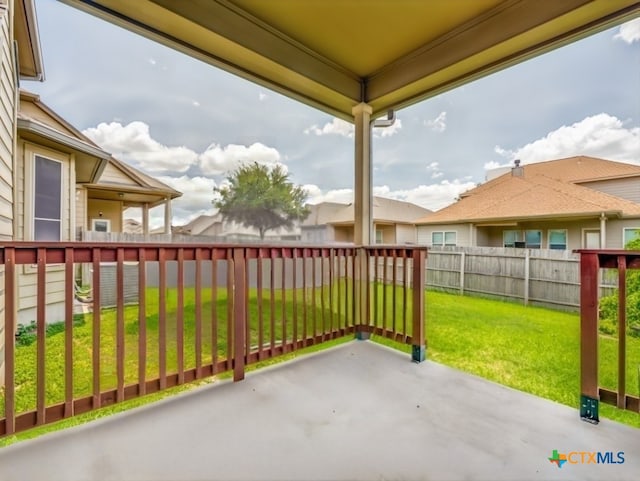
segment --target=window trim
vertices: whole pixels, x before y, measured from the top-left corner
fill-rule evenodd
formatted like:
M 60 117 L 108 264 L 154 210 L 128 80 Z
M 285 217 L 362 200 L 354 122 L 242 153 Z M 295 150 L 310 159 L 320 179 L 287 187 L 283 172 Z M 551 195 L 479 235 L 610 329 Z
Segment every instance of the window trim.
M 526 229 L 524 232 L 524 236 L 525 248 L 534 249 L 540 249 L 542 248 L 542 244 L 543 238 L 541 229 Z M 529 232 L 538 232 L 539 234 L 540 241 L 539 245 L 536 246 L 538 247 L 532 247 L 527 241 L 527 233 Z
M 514 248 L 516 247 L 516 243 L 521 242 L 523 242 L 523 231 L 520 229 L 506 229 L 502 231 L 502 247 L 505 248 Z M 519 235 L 515 236 L 517 237 L 514 241 L 513 245 L 511 245 L 507 246 L 505 240 L 505 236 L 507 232 L 515 232 Z
M 39 157 L 60 164 L 61 173 L 60 190 L 60 226 L 59 241 L 65 240 L 65 225 L 69 222 L 67 210 L 67 202 L 65 198 L 66 177 L 67 173 L 65 168 L 69 159 L 64 156 L 31 144 L 25 144 L 24 148 L 25 152 L 25 180 L 24 185 L 23 198 L 25 205 L 25 210 L 23 216 L 23 240 L 35 241 L 35 212 L 36 202 L 35 198 L 36 182 L 36 158 Z
M 457 230 L 450 230 L 446 231 L 431 231 L 431 247 L 455 247 L 458 245 L 457 240 Z M 455 240 L 454 244 L 446 242 L 446 234 L 452 234 L 455 236 Z M 442 243 L 438 244 L 434 243 L 434 234 L 442 234 Z
M 547 232 L 547 248 L 551 250 L 567 250 L 569 245 L 569 234 L 568 229 L 548 229 Z M 565 243 L 563 248 L 555 248 L 551 247 L 551 236 L 552 232 L 564 232 Z
M 635 230 L 640 232 L 640 226 L 634 227 L 635 226 L 628 227 L 630 226 L 624 226 L 622 229 L 622 248 L 624 249 L 628 241 L 626 239 L 626 232 Z
M 96 231 L 95 226 L 97 221 L 98 222 L 105 222 L 106 224 L 107 230 L 105 231 L 99 231 L 102 232 L 111 232 L 111 221 L 110 219 L 100 218 L 92 218 L 91 221 L 91 229 L 92 231 Z

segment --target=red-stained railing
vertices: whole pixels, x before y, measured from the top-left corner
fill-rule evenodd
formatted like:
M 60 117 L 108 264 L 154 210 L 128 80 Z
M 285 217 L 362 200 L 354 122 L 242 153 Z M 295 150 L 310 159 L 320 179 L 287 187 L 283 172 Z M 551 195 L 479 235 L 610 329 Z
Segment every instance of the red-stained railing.
M 581 404 L 580 413 L 582 418 L 588 421 L 597 423 L 599 420 L 598 405 L 600 401 L 615 405 L 619 408 L 640 412 L 640 398 L 626 393 L 627 351 L 627 322 L 626 317 L 628 292 L 626 288 L 628 271 L 632 269 L 640 269 L 640 252 L 623 250 L 580 250 L 580 266 L 581 288 L 580 306 L 581 326 L 580 342 L 581 346 L 580 362 L 581 368 Z M 598 286 L 602 268 L 609 269 L 616 269 L 618 273 L 618 315 L 617 338 L 618 347 L 617 390 L 608 389 L 600 386 L 598 380 L 599 360 L 598 351 L 599 291 Z
M 239 245 L 80 243 L 11 243 L 0 246 L 0 267 L 4 268 L 4 331 L 3 386 L 0 392 L 0 436 L 12 433 L 230 370 L 235 381 L 243 379 L 247 365 L 350 334 L 363 338 L 371 332 L 413 345 L 413 360 L 424 360 L 424 280 L 426 249 L 401 247 L 362 248 L 349 246 L 257 246 Z M 16 348 L 17 319 L 31 314 L 35 323 L 35 344 Z M 75 292 L 78 278 L 91 283 L 91 299 L 78 300 Z M 48 325 L 61 320 L 64 332 L 47 338 Z M 108 291 L 115 292 L 115 305 L 109 309 L 104 306 Z M 127 304 L 133 291 L 137 302 Z

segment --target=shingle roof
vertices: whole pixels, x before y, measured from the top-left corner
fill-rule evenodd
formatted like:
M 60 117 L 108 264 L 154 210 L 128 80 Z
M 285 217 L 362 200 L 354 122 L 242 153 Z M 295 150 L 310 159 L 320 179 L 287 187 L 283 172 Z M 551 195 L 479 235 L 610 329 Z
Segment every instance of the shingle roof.
M 373 199 L 373 220 L 377 222 L 400 223 L 413 223 L 414 219 L 419 216 L 427 216 L 431 214 L 430 210 L 408 202 L 375 196 Z M 353 204 L 344 204 L 329 202 L 325 202 L 314 205 L 309 205 L 311 211 L 308 217 L 302 222 L 301 226 L 309 226 L 329 224 L 346 224 L 354 222 L 354 208 Z
M 510 172 L 466 192 L 459 201 L 426 217 L 416 220 L 415 224 L 437 224 L 446 223 L 492 221 L 509 219 L 573 217 L 587 215 L 596 215 L 602 212 L 611 213 L 623 217 L 640 216 L 640 204 L 588 188 L 576 183 L 588 181 L 635 176 L 640 177 L 640 166 L 586 157 L 573 157 L 571 158 L 525 165 L 523 177 L 513 176 Z

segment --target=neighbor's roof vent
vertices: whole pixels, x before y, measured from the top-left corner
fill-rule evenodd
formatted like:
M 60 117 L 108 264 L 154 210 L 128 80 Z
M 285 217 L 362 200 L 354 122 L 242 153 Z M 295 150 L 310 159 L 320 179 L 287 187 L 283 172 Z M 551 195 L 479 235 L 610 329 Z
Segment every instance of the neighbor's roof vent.
M 514 162 L 515 166 L 512 169 L 512 176 L 517 177 L 523 177 L 524 175 L 524 168 L 520 166 L 521 161 L 517 158 Z

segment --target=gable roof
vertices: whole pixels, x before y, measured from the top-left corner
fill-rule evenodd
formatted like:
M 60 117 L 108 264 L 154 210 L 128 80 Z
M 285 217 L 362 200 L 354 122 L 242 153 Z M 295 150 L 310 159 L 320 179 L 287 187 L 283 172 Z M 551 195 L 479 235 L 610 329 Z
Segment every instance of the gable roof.
M 640 216 L 640 204 L 579 185 L 580 182 L 635 176 L 640 176 L 640 166 L 587 157 L 570 158 L 525 165 L 523 166 L 524 176 L 513 176 L 510 172 L 468 191 L 461 196 L 459 201 L 432 214 L 418 219 L 415 224 L 432 224 L 500 221 L 510 220 L 597 216 L 601 213 L 623 217 L 633 217 Z
M 414 219 L 419 216 L 426 216 L 432 214 L 430 210 L 408 202 L 381 197 L 374 196 L 372 205 L 373 209 L 373 221 L 377 223 L 389 223 L 412 224 Z M 345 204 L 330 202 L 324 202 L 313 205 L 308 205 L 311 211 L 308 217 L 302 222 L 301 226 L 311 226 L 329 224 L 335 225 L 342 224 L 354 224 L 354 208 L 353 204 Z

